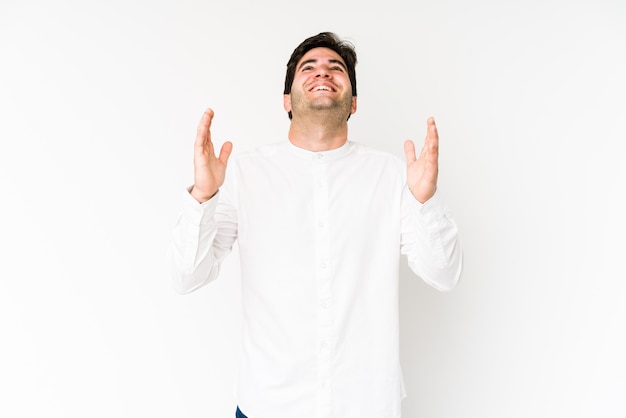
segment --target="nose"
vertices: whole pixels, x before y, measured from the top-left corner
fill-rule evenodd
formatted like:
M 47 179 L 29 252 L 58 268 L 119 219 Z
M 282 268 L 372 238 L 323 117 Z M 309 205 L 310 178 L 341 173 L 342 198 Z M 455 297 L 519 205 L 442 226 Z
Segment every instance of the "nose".
M 330 76 L 330 71 L 324 66 L 320 66 L 318 69 L 316 76 L 316 77 L 320 77 L 329 78 Z

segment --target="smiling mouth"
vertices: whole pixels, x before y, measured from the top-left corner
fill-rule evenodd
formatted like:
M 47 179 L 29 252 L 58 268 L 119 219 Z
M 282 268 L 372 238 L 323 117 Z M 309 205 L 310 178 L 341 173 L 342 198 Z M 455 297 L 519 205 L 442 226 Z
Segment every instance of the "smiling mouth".
M 324 85 L 319 85 L 321 86 L 317 86 L 311 89 L 310 91 L 314 92 L 321 91 L 327 91 L 331 92 L 334 90 L 329 87 Z

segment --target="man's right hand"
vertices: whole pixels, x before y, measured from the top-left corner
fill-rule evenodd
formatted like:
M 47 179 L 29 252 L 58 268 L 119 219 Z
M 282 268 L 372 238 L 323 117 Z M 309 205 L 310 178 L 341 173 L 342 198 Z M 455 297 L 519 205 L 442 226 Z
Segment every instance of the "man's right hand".
M 232 150 L 232 142 L 226 142 L 222 145 L 219 156 L 220 157 L 216 157 L 211 139 L 210 127 L 214 114 L 213 110 L 209 108 L 204 113 L 198 126 L 196 139 L 194 145 L 194 184 L 190 193 L 198 202 L 202 203 L 208 200 L 216 194 L 224 181 L 227 162 Z

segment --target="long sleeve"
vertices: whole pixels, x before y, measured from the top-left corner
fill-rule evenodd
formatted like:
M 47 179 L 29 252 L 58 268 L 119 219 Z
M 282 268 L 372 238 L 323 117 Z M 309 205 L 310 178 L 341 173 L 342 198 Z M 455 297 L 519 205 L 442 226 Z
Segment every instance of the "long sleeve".
M 412 271 L 433 287 L 442 291 L 452 290 L 459 282 L 462 272 L 462 252 L 458 236 L 458 228 L 439 192 L 426 202 L 422 204 L 415 199 L 406 187 L 403 193 L 402 211 L 401 252 L 407 256 L 409 266 Z
M 218 276 L 221 262 L 229 254 L 237 236 L 237 226 L 236 211 L 229 206 L 220 202 L 221 191 L 209 201 L 199 204 L 186 190 L 183 199 L 183 207 L 173 228 L 171 244 L 168 250 L 168 259 L 171 270 L 171 279 L 172 285 L 176 291 L 182 294 L 189 293 L 210 282 Z

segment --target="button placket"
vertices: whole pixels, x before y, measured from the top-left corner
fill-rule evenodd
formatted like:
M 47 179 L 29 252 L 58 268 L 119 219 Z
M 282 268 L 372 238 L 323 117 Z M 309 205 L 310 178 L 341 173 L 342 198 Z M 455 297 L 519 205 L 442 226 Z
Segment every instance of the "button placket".
M 332 343 L 331 325 L 332 325 L 331 309 L 332 291 L 331 282 L 332 274 L 330 248 L 330 232 L 328 226 L 329 206 L 327 164 L 323 154 L 319 153 L 314 156 L 313 168 L 314 184 L 314 221 L 316 226 L 315 230 L 316 284 L 318 304 L 317 315 L 317 340 L 318 344 L 317 359 L 318 393 L 318 417 L 329 417 L 331 407 Z

